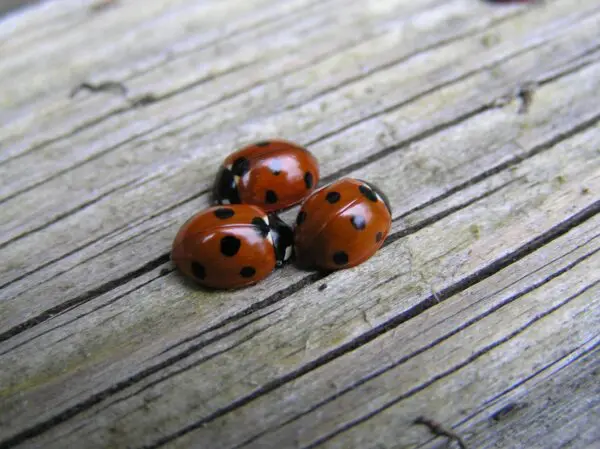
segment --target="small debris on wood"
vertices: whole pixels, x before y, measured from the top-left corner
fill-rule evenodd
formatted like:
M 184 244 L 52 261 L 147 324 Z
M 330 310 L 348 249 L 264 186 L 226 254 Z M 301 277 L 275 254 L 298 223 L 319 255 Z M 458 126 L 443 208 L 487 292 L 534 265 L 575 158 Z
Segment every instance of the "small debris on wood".
M 590 189 L 587 187 L 582 187 L 581 190 L 581 194 L 585 195 L 590 193 Z
M 533 97 L 536 86 L 534 83 L 527 83 L 520 86 L 518 90 L 517 95 L 521 102 L 518 112 L 520 114 L 525 114 L 528 112 L 531 105 L 533 101 Z
M 521 84 L 517 87 L 514 93 L 505 95 L 497 99 L 493 103 L 493 107 L 503 107 L 510 103 L 515 98 L 519 99 L 521 103 L 518 110 L 518 114 L 525 114 L 528 112 L 531 105 L 533 101 L 533 96 L 538 83 L 533 82 L 529 82 Z
M 452 440 L 456 441 L 461 449 L 467 449 L 467 446 L 463 439 L 456 433 L 454 431 L 447 429 L 438 422 L 432 419 L 421 416 L 415 419 L 414 423 L 427 426 L 432 433 L 437 436 L 442 436 Z
M 318 291 L 323 291 L 329 286 L 325 283 L 321 284 L 318 288 Z
M 503 420 L 513 414 L 517 411 L 523 409 L 528 405 L 525 403 L 511 402 L 497 411 L 491 415 L 491 419 L 498 422 Z
M 92 92 L 111 92 L 126 96 L 128 91 L 124 84 L 120 82 L 106 81 L 107 82 L 96 83 L 84 82 L 80 84 L 73 89 L 70 94 L 70 98 L 72 98 L 80 92 L 80 91 L 85 90 Z
M 140 107 L 148 105 L 157 101 L 158 101 L 158 99 L 154 94 L 148 93 L 139 96 L 130 100 L 130 103 L 132 107 Z

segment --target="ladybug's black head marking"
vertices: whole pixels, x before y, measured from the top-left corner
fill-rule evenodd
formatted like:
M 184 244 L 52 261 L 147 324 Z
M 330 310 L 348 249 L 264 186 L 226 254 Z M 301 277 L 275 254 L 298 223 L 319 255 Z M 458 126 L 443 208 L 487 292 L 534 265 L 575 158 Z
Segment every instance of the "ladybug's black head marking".
M 221 204 L 237 204 L 241 203 L 233 172 L 222 165 L 215 180 L 213 191 L 213 198 L 216 203 Z
M 378 187 L 371 183 L 365 181 L 359 180 L 362 184 L 359 188 L 360 192 L 366 197 L 370 200 L 375 202 L 379 199 L 383 202 L 391 215 L 392 213 L 391 206 L 388 198 Z
M 307 214 L 305 211 L 301 210 L 298 214 L 296 220 L 296 225 L 298 226 L 300 225 L 306 220 Z
M 256 217 L 252 219 L 252 224 L 260 235 L 262 236 L 260 237 L 266 238 L 270 232 L 270 228 L 267 222 L 260 217 Z
M 250 161 L 244 157 L 240 157 L 234 161 L 232 165 L 231 172 L 236 176 L 243 177 L 250 169 Z
M 292 229 L 275 214 L 269 214 L 269 223 L 277 262 L 277 266 L 281 266 L 286 262 L 290 260 L 293 254 L 294 235 Z

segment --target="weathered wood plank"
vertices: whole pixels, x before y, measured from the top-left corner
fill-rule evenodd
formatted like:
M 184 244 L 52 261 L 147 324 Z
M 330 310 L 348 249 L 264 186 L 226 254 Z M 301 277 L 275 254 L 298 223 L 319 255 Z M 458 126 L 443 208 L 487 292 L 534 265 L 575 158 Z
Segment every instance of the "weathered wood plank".
M 14 18 L 0 32 L 0 56 L 9 55 L 9 63 L 0 68 L 0 79 L 9 78 L 11 107 L 2 112 L 12 126 L 0 128 L 3 211 L 3 264 L 0 273 L 0 447 L 378 447 L 437 447 L 442 443 L 413 420 L 418 415 L 430 416 L 459 431 L 468 443 L 488 447 L 512 445 L 516 433 L 532 447 L 564 446 L 581 447 L 598 436 L 587 424 L 597 412 L 597 402 L 585 402 L 594 380 L 582 380 L 585 388 L 569 397 L 557 395 L 560 406 L 532 420 L 544 404 L 548 382 L 570 386 L 561 373 L 581 369 L 587 379 L 596 374 L 599 333 L 600 113 L 595 95 L 600 89 L 600 49 L 597 42 L 600 11 L 592 0 L 504 8 L 465 0 L 416 2 L 389 0 L 368 3 L 253 0 L 233 12 L 228 2 L 155 1 L 137 17 L 134 5 L 121 2 L 97 14 L 90 11 L 91 2 L 55 2 Z M 306 143 L 321 161 L 326 181 L 347 174 L 372 180 L 388 192 L 394 209 L 393 231 L 384 248 L 366 265 L 328 275 L 285 268 L 255 287 L 235 292 L 207 292 L 196 288 L 172 271 L 167 254 L 174 232 L 186 217 L 209 202 L 206 192 L 221 155 L 240 143 L 274 133 Z M 93 81 L 126 81 L 128 96 L 82 93 L 70 100 L 64 95 L 81 74 Z M 533 404 L 522 423 L 489 425 L 511 400 Z M 513 92 L 526 81 L 539 84 L 526 114 Z M 55 61 L 43 86 L 43 74 L 14 77 L 35 54 L 32 69 Z M 147 38 L 136 49 L 100 39 L 107 30 L 131 40 Z M 144 92 L 155 95 L 148 105 L 132 104 Z M 72 59 L 82 63 L 68 76 L 63 75 Z M 575 420 L 570 431 L 560 430 L 570 415 Z M 538 435 L 551 422 L 557 430 Z M 232 17 L 224 28 L 217 24 L 225 16 Z M 53 43 L 47 36 L 65 30 Z
M 92 249 L 91 254 L 80 254 L 70 259 L 78 261 L 102 253 L 114 245 L 114 237 L 119 241 L 126 240 L 131 234 L 131 225 L 145 225 L 148 215 L 154 215 L 157 207 L 166 209 L 167 213 L 181 200 L 182 194 L 189 198 L 195 198 L 194 191 L 195 181 L 191 179 L 207 163 L 204 157 L 182 172 L 178 170 L 166 179 L 161 176 L 153 183 L 141 185 L 121 197 L 123 203 L 128 203 L 127 207 L 118 206 L 114 197 L 106 198 L 101 202 L 85 208 L 78 213 L 44 230 L 45 232 L 32 235 L 11 247 L 12 260 L 6 261 L 11 274 L 19 276 L 29 266 L 28 259 L 37 264 L 41 257 L 60 262 L 40 276 L 16 284 L 19 289 L 37 284 L 68 266 L 61 257 L 70 246 L 73 252 L 82 246 L 86 247 L 99 241 Z M 364 147 L 368 155 L 381 154 L 410 143 L 412 132 L 395 146 L 389 132 L 405 133 L 407 121 L 403 118 L 403 114 L 431 114 L 431 105 L 441 104 L 439 112 L 426 122 L 418 115 L 414 123 L 413 134 L 417 139 L 429 129 L 431 122 L 452 123 L 455 119 L 453 113 L 457 108 L 460 115 L 465 107 L 465 115 L 481 109 L 482 105 L 493 103 L 495 97 L 473 98 L 474 80 L 469 78 L 467 83 L 460 84 L 455 91 L 452 86 L 438 95 L 428 96 L 398 111 L 382 117 L 384 123 L 390 123 L 389 128 L 375 119 L 347 132 L 336 141 L 328 140 L 314 150 L 323 160 L 324 172 L 332 174 L 341 169 L 348 162 L 345 149 L 347 139 L 359 138 L 372 140 L 374 135 L 379 136 L 384 131 L 383 142 L 376 142 Z M 111 257 L 112 266 L 96 267 L 92 271 L 100 275 L 102 279 L 94 279 L 97 286 L 102 284 L 102 280 L 123 272 L 123 265 L 116 264 L 117 258 Z M 166 252 L 172 231 L 165 235 L 165 244 L 160 252 L 154 251 L 154 255 L 138 260 L 137 267 L 143 266 L 146 260 L 153 260 Z M 512 66 L 526 62 L 539 68 L 539 54 L 531 53 L 529 57 L 512 61 Z M 192 203 L 184 204 L 185 214 L 190 214 L 192 210 L 206 204 L 207 199 L 205 195 Z M 85 288 L 86 284 L 68 282 L 60 286 L 61 296 L 69 284 L 81 294 L 93 287 Z M 456 99 L 463 91 L 466 95 L 465 101 L 446 109 L 449 96 Z M 489 84 L 489 76 L 486 71 L 481 78 L 476 78 L 482 85 Z M 127 253 L 126 265 L 130 271 L 136 266 Z M 548 52 L 548 58 L 557 58 L 553 45 Z M 132 213 L 139 214 L 140 218 L 132 221 Z M 572 58 L 569 46 L 565 55 Z M 505 92 L 506 88 L 502 82 L 500 92 Z M 28 308 L 32 307 L 28 294 L 27 300 Z M 373 126 L 377 126 L 378 132 L 373 134 Z M 10 287 L 3 292 L 10 294 Z M 50 248 L 49 242 L 55 242 Z
M 147 53 L 140 62 L 133 55 L 129 54 L 123 68 L 109 69 L 101 67 L 88 67 L 100 73 L 84 73 L 84 77 L 99 81 L 110 80 L 125 83 L 132 96 L 150 93 L 159 101 L 163 95 L 168 97 L 185 90 L 186 96 L 195 91 L 192 98 L 179 97 L 178 106 L 170 112 L 155 108 L 162 120 L 154 121 L 151 127 L 143 126 L 147 132 L 168 119 L 181 118 L 183 110 L 189 113 L 215 100 L 249 88 L 261 81 L 272 80 L 273 75 L 288 74 L 305 67 L 322 55 L 330 55 L 363 37 L 360 33 L 372 33 L 375 27 L 359 26 L 361 18 L 369 20 L 365 14 L 357 15 L 358 5 L 348 5 L 348 14 L 338 20 L 331 14 L 335 8 L 331 3 L 315 2 L 310 3 L 305 0 L 294 2 L 272 2 L 264 11 L 256 10 L 250 15 L 237 20 L 235 16 L 225 23 L 238 25 L 243 30 L 219 36 L 224 32 L 218 27 L 206 27 L 210 39 L 197 34 L 196 24 L 168 48 L 164 49 L 165 41 L 158 36 L 157 48 L 158 56 L 152 55 L 149 62 Z M 39 127 L 28 118 L 24 125 L 33 127 L 31 139 L 17 143 L 16 154 L 41 149 L 62 135 L 69 135 L 74 129 L 90 127 L 99 121 L 133 108 L 127 99 L 102 96 L 82 96 L 80 101 L 70 100 L 66 94 L 82 79 L 78 79 L 63 87 L 64 91 L 54 97 L 43 113 L 35 112 L 35 119 L 42 122 Z M 211 16 L 210 12 L 201 7 L 187 11 L 195 21 L 222 24 L 222 18 Z M 211 84 L 209 77 L 227 74 L 228 70 L 248 69 L 232 77 Z M 331 30 L 315 28 L 315 24 L 324 25 L 324 21 L 337 26 Z M 416 8 L 408 2 L 403 1 L 397 11 Z M 344 39 L 332 39 L 331 31 L 343 32 Z M 246 6 L 257 8 L 256 2 L 246 2 Z M 278 59 L 266 65 L 269 57 Z M 114 119 L 109 125 L 114 132 L 115 124 Z M 326 37 L 330 39 L 318 45 L 319 41 Z M 379 17 L 374 11 L 372 22 Z M 221 92 L 215 92 L 215 86 L 222 88 Z M 313 45 L 313 53 L 306 52 Z M 184 35 L 193 31 L 192 37 Z M 294 6 L 300 11 L 295 15 Z M 351 34 L 349 26 L 354 28 Z M 275 39 L 284 36 L 283 40 Z
M 545 366 L 521 384 L 506 392 L 483 407 L 482 416 L 477 417 L 477 424 L 468 428 L 470 446 L 483 449 L 496 447 L 567 448 L 592 448 L 597 446 L 600 441 L 600 429 L 597 424 L 600 417 L 600 392 L 599 388 L 600 362 L 598 345 L 590 348 L 583 348 L 561 359 L 553 365 Z
M 178 426 L 193 416 L 182 410 L 189 406 L 197 414 L 218 410 L 255 389 L 254 384 L 309 365 L 309 360 L 317 358 L 374 327 L 383 326 L 386 320 L 398 316 L 431 295 L 430 285 L 437 291 L 443 291 L 469 277 L 468 273 L 486 272 L 489 260 L 505 257 L 512 259 L 509 248 L 527 253 L 528 241 L 547 230 L 548 223 L 558 223 L 586 205 L 591 208 L 583 215 L 595 214 L 599 206 L 590 195 L 582 194 L 580 183 L 595 192 L 600 181 L 597 152 L 591 144 L 597 137 L 597 126 L 525 161 L 514 169 L 501 172 L 491 178 L 492 185 L 505 186 L 494 194 L 494 189 L 474 204 L 459 207 L 459 211 L 403 239 L 393 241 L 367 266 L 329 276 L 329 287 L 320 295 L 315 294 L 316 284 L 287 298 L 281 310 L 273 312 L 268 321 L 242 324 L 242 330 L 205 347 L 204 338 L 173 348 L 175 355 L 152 356 L 167 345 L 167 328 L 174 325 L 164 316 L 156 317 L 156 311 L 178 306 L 173 301 L 184 292 L 178 279 L 136 291 L 132 296 L 121 298 L 120 309 L 129 312 L 125 314 L 108 309 L 100 310 L 96 319 L 89 318 L 77 332 L 63 329 L 74 348 L 83 347 L 92 352 L 87 355 L 76 350 L 66 359 L 68 344 L 63 341 L 57 346 L 49 346 L 41 354 L 39 346 L 26 358 L 22 348 L 5 355 L 7 361 L 19 361 L 19 369 L 8 376 L 22 381 L 23 372 L 33 369 L 43 375 L 46 383 L 25 394 L 33 401 L 58 395 L 64 399 L 67 387 L 72 402 L 79 395 L 90 398 L 90 376 L 100 368 L 97 357 L 104 358 L 107 348 L 120 347 L 121 356 L 109 349 L 109 366 L 103 367 L 99 385 L 114 385 L 116 373 L 151 363 L 144 377 L 151 383 L 155 373 L 166 380 L 158 384 L 162 391 L 161 406 L 164 416 L 156 409 L 147 425 L 162 433 L 172 405 L 181 413 L 168 419 L 171 426 Z M 8 408 L 22 420 L 32 412 L 17 405 L 25 399 L 15 392 L 29 387 L 21 382 L 21 386 L 13 386 Z M 489 143 L 482 137 L 490 132 L 494 115 L 504 117 L 503 111 L 494 110 L 473 119 L 488 123 L 490 127 L 474 126 L 472 132 L 481 131 L 482 146 Z M 198 384 L 198 368 L 209 379 L 219 378 L 219 395 L 212 397 L 215 384 Z M 441 140 L 452 146 L 453 139 L 446 134 L 430 137 L 427 147 L 438 148 Z M 373 279 L 380 279 L 383 285 L 371 290 L 371 298 L 362 298 L 358 293 L 368 285 L 373 285 Z M 205 319 L 216 304 L 195 304 L 197 313 Z M 362 169 L 376 177 L 376 170 L 386 171 L 392 162 Z M 153 430 L 138 428 L 144 435 L 135 436 L 135 429 L 129 429 L 131 438 L 152 438 Z M 114 360 L 132 351 L 138 339 L 145 339 L 146 345 L 124 359 Z M 178 386 L 188 375 L 193 380 L 182 398 Z M 398 207 L 405 198 L 390 188 L 392 205 Z M 175 377 L 168 372 L 181 370 L 177 364 L 183 360 L 191 366 Z M 404 235 L 405 223 L 397 221 L 394 228 L 398 236 Z M 66 365 L 77 369 L 57 376 L 56 369 Z M 257 347 L 267 358 L 248 359 L 244 354 L 256 354 Z M 29 423 L 44 417 L 37 412 L 25 420 Z M 182 359 L 185 349 L 200 344 L 198 348 Z M 91 397 L 92 405 L 105 396 L 99 392 Z M 291 313 L 297 324 L 279 320 Z M 561 182 L 562 178 L 579 180 L 575 185 Z M 171 384 L 170 396 L 165 395 L 164 382 Z M 170 368 L 161 366 L 163 357 L 168 357 Z M 383 185 L 398 182 L 388 176 Z M 160 340 L 147 345 L 152 334 Z M 333 308 L 322 309 L 328 301 L 333 301 Z M 151 329 L 140 324 L 152 319 Z M 231 347 L 221 357 L 211 360 L 214 356 Z M 132 419 L 137 415 L 128 409 L 126 414 Z M 140 398 L 134 396 L 133 403 L 138 406 Z M 473 223 L 480 227 L 477 232 L 472 231 Z M 192 294 L 188 300 L 198 299 L 198 294 Z M 151 365 L 162 367 L 159 374 Z M 369 310 L 367 320 L 361 311 Z M 121 389 L 130 385 L 125 379 Z M 194 368 L 206 356 L 208 360 Z M 243 361 L 242 365 L 233 364 L 235 360 Z M 191 316 L 193 325 L 198 326 L 195 318 Z M 280 353 L 283 360 L 275 363 Z M 191 388 L 200 389 L 192 395 Z M 463 126 L 455 132 L 465 132 Z M 463 145 L 459 139 L 453 145 Z M 322 333 L 323 340 L 316 339 Z
M 230 131 L 240 126 L 242 121 L 255 120 L 269 112 L 275 113 L 297 96 L 288 91 L 299 87 L 319 74 L 318 69 L 329 75 L 334 71 L 341 72 L 336 76 L 327 76 L 322 83 L 313 83 L 309 90 L 303 89 L 303 95 L 332 87 L 348 76 L 348 71 L 362 73 L 361 68 L 356 66 L 352 59 L 364 56 L 356 50 L 347 55 L 338 48 L 332 46 L 335 42 L 328 35 L 302 36 L 309 44 L 313 42 L 309 39 L 327 42 L 324 50 L 307 45 L 302 49 L 314 56 L 322 53 L 331 56 L 314 68 L 315 62 L 300 73 L 294 73 L 294 64 L 290 68 L 286 60 L 282 60 L 276 47 L 272 56 L 278 62 L 273 64 L 276 73 L 271 73 L 263 63 L 258 71 L 256 67 L 249 68 L 246 72 L 233 74 L 236 78 L 222 80 L 217 76 L 218 84 L 203 86 L 171 99 L 167 99 L 142 111 L 135 110 L 127 116 L 115 117 L 107 123 L 71 140 L 68 149 L 62 142 L 50 148 L 36 152 L 29 157 L 21 158 L 3 166 L 3 177 L 8 181 L 12 180 L 22 189 L 29 184 L 34 185 L 43 180 L 38 177 L 48 178 L 90 158 L 97 157 L 119 143 L 126 143 L 142 131 L 154 131 L 145 139 L 138 139 L 129 145 L 121 145 L 117 154 L 107 158 L 114 174 L 107 170 L 105 179 L 99 184 L 100 180 L 94 177 L 90 178 L 91 173 L 84 170 L 78 177 L 75 172 L 62 177 L 47 187 L 49 194 L 45 199 L 58 211 L 52 194 L 51 186 L 63 185 L 61 192 L 65 197 L 69 194 L 64 189 L 65 180 L 81 179 L 85 179 L 88 190 L 93 187 L 100 192 L 110 190 L 115 175 L 122 180 L 136 172 L 136 180 L 149 162 L 155 164 L 168 155 L 172 166 L 174 155 L 184 156 L 184 161 L 190 158 L 189 151 L 182 151 L 187 147 L 209 147 L 201 150 L 206 155 L 212 156 L 217 148 L 210 148 L 218 142 L 215 131 L 224 139 L 222 127 L 227 123 Z M 398 36 L 389 31 L 384 36 L 371 43 L 373 48 L 382 47 L 382 53 L 373 55 L 374 63 L 385 54 L 388 63 L 392 56 L 400 59 L 424 47 L 424 43 L 419 38 L 436 29 L 433 23 L 431 29 L 413 31 L 413 36 L 408 36 L 411 40 L 400 55 L 391 55 L 389 50 L 391 45 L 397 45 Z M 268 74 L 272 75 L 281 75 L 282 68 L 287 68 L 291 74 L 284 81 L 283 90 L 279 79 L 271 79 L 267 86 L 247 92 L 248 87 Z M 175 130 L 183 126 L 198 134 L 209 134 L 203 140 L 207 145 L 197 142 L 192 144 L 182 135 L 173 141 L 172 136 Z M 448 36 L 465 35 L 465 29 L 451 30 L 447 27 L 435 32 L 433 43 L 444 41 Z M 241 91 L 246 95 L 238 95 L 233 99 L 204 110 L 203 105 L 209 104 L 216 99 L 215 95 L 222 97 L 229 91 Z M 170 88 L 179 89 L 172 76 L 168 77 L 162 76 L 163 83 Z M 467 31 L 478 25 L 484 26 L 478 22 L 472 23 L 477 16 L 470 12 Z M 23 169 L 31 163 L 46 169 L 34 171 Z M 160 144 L 158 137 L 166 133 L 170 137 L 164 145 Z M 344 36 L 349 34 L 352 23 L 339 30 Z M 229 62 L 235 59 L 234 55 L 222 55 L 221 59 Z M 253 97 L 266 90 L 269 96 L 263 99 Z M 93 113 L 93 120 L 98 118 L 97 108 L 90 108 L 88 113 Z M 154 150 L 140 143 L 148 142 L 148 138 L 152 139 Z M 238 136 L 230 145 L 234 145 L 248 136 Z M 295 48 L 282 48 L 282 53 L 294 53 Z M 339 71 L 339 65 L 350 65 L 345 71 Z M 239 53 L 243 58 L 249 52 L 242 48 Z M 28 204 L 34 210 L 38 210 L 39 203 Z M 296 120 L 286 125 L 297 128 Z M 225 148 L 222 142 L 217 145 L 222 152 Z M 265 124 L 264 128 L 272 130 L 273 125 Z M 467 13 L 459 10 L 454 11 L 455 15 Z M 192 148 L 193 154 L 201 148 Z M 356 39 L 352 33 L 351 44 Z M 207 116 L 214 117 L 214 120 L 207 120 Z M 133 158 L 131 152 L 140 156 Z M 167 125 L 178 117 L 174 124 Z M 306 57 L 298 60 L 306 62 Z M 182 70 L 187 75 L 190 70 Z M 15 192 L 8 191 L 5 196 Z M 278 132 L 287 132 L 284 128 Z M 77 204 L 83 203 L 80 198 Z M 156 131 L 157 127 L 164 128 Z M 365 63 L 371 62 L 368 58 Z M 124 127 L 127 122 L 130 126 Z M 30 177 L 34 178 L 28 183 Z M 252 105 L 248 104 L 251 99 Z
M 161 63 L 169 59 L 169 49 L 176 54 L 187 49 L 181 47 L 186 44 L 193 49 L 212 43 L 225 36 L 259 25 L 264 21 L 298 9 L 308 12 L 311 2 L 307 0 L 294 0 L 283 3 L 270 0 L 251 0 L 240 4 L 233 8 L 231 4 L 215 1 L 191 2 L 185 0 L 153 1 L 142 8 L 131 2 L 116 2 L 113 8 L 94 9 L 99 0 L 89 0 L 84 2 L 68 1 L 54 2 L 25 15 L 13 18 L 7 25 L 8 36 L 0 36 L 5 39 L 1 48 L 5 63 L 0 70 L 0 76 L 7 81 L 8 90 L 4 102 L 7 107 L 21 106 L 26 103 L 30 108 L 40 95 L 52 95 L 55 91 L 76 84 L 89 75 L 91 71 L 108 71 L 127 66 L 129 71 L 143 70 L 150 62 Z M 37 72 L 38 76 L 21 77 L 13 75 L 20 73 L 25 69 Z M 107 39 L 105 32 L 111 33 L 121 39 Z M 165 34 L 152 32 L 158 28 Z M 134 61 L 142 63 L 139 67 Z

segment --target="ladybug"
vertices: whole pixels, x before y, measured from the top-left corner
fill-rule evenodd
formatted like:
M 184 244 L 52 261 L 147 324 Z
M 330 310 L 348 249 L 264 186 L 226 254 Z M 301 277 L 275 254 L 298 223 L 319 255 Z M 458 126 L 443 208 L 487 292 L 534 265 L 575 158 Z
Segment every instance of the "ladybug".
M 231 289 L 253 284 L 267 277 L 276 266 L 280 266 L 291 257 L 293 245 L 293 233 L 290 227 L 275 215 L 268 215 L 256 206 L 239 204 L 223 207 L 216 206 L 199 213 L 188 220 L 178 231 L 172 246 L 171 258 L 177 267 L 187 276 L 207 287 L 222 289 Z
M 295 252 L 298 265 L 307 268 L 315 268 L 331 271 L 356 266 L 370 258 L 382 245 L 389 232 L 391 225 L 391 210 L 388 198 L 374 185 L 358 179 L 344 178 L 314 192 L 303 204 L 297 216 L 294 234 Z
M 314 190 L 319 180 L 319 172 L 317 160 L 309 151 L 292 143 L 280 140 L 273 140 L 256 143 L 245 147 L 229 155 L 224 161 L 218 173 L 214 184 L 213 193 L 214 199 L 217 204 L 233 204 L 242 203 L 256 205 L 268 212 L 284 209 L 300 202 Z

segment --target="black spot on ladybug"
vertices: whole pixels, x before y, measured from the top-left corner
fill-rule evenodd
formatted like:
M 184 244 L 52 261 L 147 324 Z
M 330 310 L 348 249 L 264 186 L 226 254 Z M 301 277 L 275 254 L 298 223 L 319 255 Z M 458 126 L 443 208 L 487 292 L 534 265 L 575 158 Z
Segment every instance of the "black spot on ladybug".
M 326 196 L 326 200 L 330 203 L 333 204 L 339 201 L 341 197 L 341 196 L 339 192 L 331 191 L 333 192 L 329 192 Z
M 237 238 L 233 236 L 226 236 L 221 239 L 220 246 L 221 253 L 227 257 L 231 257 L 235 255 L 239 250 L 241 246 L 241 241 Z
M 311 189 L 313 185 L 314 179 L 312 173 L 308 172 L 306 172 L 304 176 L 304 178 L 305 184 L 307 189 Z
M 280 174 L 282 169 L 282 165 L 281 160 L 277 159 L 274 159 L 269 162 L 269 168 L 272 172 L 276 176 Z
M 277 202 L 278 200 L 277 194 L 272 190 L 268 190 L 266 193 L 265 198 L 266 203 L 269 204 L 273 204 Z
M 335 264 L 340 265 L 344 265 L 348 263 L 348 256 L 346 252 L 342 251 L 337 251 L 333 256 L 333 260 Z
M 265 147 L 269 145 L 270 145 L 271 142 L 269 141 L 262 141 L 255 144 L 255 146 L 261 147 Z
M 227 219 L 233 217 L 235 213 L 233 209 L 227 208 L 219 208 L 214 211 L 214 214 L 217 218 L 222 219 Z
M 382 232 L 378 232 L 376 235 L 376 242 L 380 242 L 381 241 L 383 237 L 383 233 Z
M 259 217 L 256 217 L 252 219 L 252 224 L 263 238 L 267 237 L 270 231 L 270 229 L 268 225 L 263 219 Z
M 307 214 L 305 211 L 300 211 L 297 216 L 296 220 L 296 224 L 299 225 L 300 225 L 305 221 Z
M 231 171 L 235 176 L 243 177 L 249 170 L 250 168 L 250 161 L 243 157 L 241 157 L 237 159 L 233 163 Z
M 366 225 L 366 221 L 364 217 L 359 215 L 353 215 L 351 218 L 351 222 L 354 228 L 358 230 L 362 230 L 365 229 Z
M 365 185 L 360 185 L 359 187 L 359 191 L 368 199 L 373 202 L 377 202 L 377 197 L 375 193 L 374 193 L 372 189 Z
M 240 271 L 240 275 L 245 278 L 249 278 L 254 276 L 256 273 L 256 269 L 250 266 L 244 266 Z
M 192 262 L 191 265 L 191 269 L 193 274 L 196 278 L 201 280 L 205 279 L 206 275 L 206 273 L 205 269 L 203 265 L 197 262 Z

